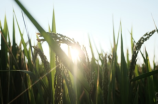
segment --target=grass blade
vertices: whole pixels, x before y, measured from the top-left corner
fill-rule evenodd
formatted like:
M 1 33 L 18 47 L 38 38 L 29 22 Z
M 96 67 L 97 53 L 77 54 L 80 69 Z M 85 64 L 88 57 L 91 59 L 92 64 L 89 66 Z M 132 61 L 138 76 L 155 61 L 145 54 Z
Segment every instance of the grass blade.
M 5 15 L 4 23 L 4 27 L 3 30 L 1 26 L 1 70 L 7 70 L 7 65 L 8 61 L 7 58 L 8 60 L 7 53 L 8 53 L 7 50 L 7 42 L 6 44 L 7 41 L 8 29 L 6 17 Z M 3 103 L 7 103 L 8 101 L 8 95 L 7 97 L 8 91 L 8 78 L 9 76 L 8 75 L 10 74 L 6 73 L 4 74 L 0 73 L 1 85 L 1 86 L 3 90 L 2 91 L 3 99 Z
M 122 31 L 121 33 L 121 72 L 122 76 L 121 87 L 121 94 L 122 104 L 128 104 L 129 103 L 128 98 L 129 89 L 128 91 L 129 86 L 128 88 L 129 83 L 128 78 L 128 73 L 127 64 L 126 64 L 123 50 L 123 44 Z
M 18 27 L 21 38 L 21 41 L 24 48 L 24 52 L 26 57 L 27 57 L 28 61 L 28 63 L 32 69 L 32 65 L 30 55 L 28 50 L 27 49 L 26 44 L 24 40 L 23 35 L 21 31 L 20 27 L 17 20 L 16 15 L 15 16 L 16 22 Z M 15 12 L 14 13 L 15 15 Z

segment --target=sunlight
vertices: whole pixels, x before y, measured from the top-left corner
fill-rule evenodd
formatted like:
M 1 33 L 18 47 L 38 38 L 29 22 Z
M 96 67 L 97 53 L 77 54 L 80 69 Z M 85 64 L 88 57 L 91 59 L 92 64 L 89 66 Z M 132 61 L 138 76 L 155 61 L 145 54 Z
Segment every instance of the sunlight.
M 77 49 L 73 48 L 71 48 L 70 53 L 71 51 L 71 56 L 73 61 L 76 62 L 78 58 L 79 53 Z

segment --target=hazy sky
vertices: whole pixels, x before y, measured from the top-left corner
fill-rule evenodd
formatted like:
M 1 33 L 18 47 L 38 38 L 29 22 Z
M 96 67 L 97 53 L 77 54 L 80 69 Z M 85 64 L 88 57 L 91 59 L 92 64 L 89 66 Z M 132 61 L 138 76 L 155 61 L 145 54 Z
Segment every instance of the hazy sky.
M 130 0 L 132 1 L 118 0 L 109 1 L 105 0 L 55 0 L 57 1 L 49 0 L 21 0 L 22 3 L 39 23 L 40 23 L 45 30 L 48 31 L 48 24 L 52 24 L 52 19 L 53 7 L 55 11 L 56 28 L 57 32 L 68 36 L 73 38 L 77 41 L 84 45 L 88 48 L 89 47 L 88 40 L 88 34 L 91 38 L 93 45 L 94 50 L 94 42 L 100 51 L 100 47 L 106 52 L 110 53 L 111 49 L 111 45 L 113 40 L 113 25 L 112 20 L 114 20 L 115 35 L 117 36 L 119 28 L 120 22 L 121 20 L 122 26 L 123 37 L 124 43 L 124 48 L 125 54 L 128 48 L 131 52 L 130 41 L 130 36 L 129 32 L 133 26 L 133 36 L 136 41 L 145 33 L 155 29 L 154 23 L 152 17 L 152 15 L 154 19 L 157 26 L 158 22 L 158 1 L 154 0 L 151 1 L 147 0 Z M 10 34 L 12 34 L 13 7 L 14 8 L 20 27 L 26 38 L 27 38 L 22 17 L 21 10 L 13 0 L 1 0 L 0 11 L 0 18 L 3 27 L 4 17 L 6 13 Z M 154 52 L 157 53 L 158 51 L 158 34 L 154 34 L 142 47 L 142 51 L 144 52 L 144 46 L 147 50 L 151 61 L 153 60 Z M 36 36 L 37 30 L 25 15 L 25 19 L 29 33 L 33 43 L 36 43 Z M 16 27 L 17 39 L 16 37 L 18 43 L 21 38 L 17 38 L 20 36 L 18 31 Z M 118 55 L 120 55 L 120 45 L 119 46 Z M 139 63 L 143 59 L 138 59 Z M 48 49 L 47 48 L 45 52 L 48 53 Z M 138 58 L 141 58 L 140 54 Z M 157 59 L 158 55 L 156 55 Z M 119 43 L 120 44 L 120 40 Z

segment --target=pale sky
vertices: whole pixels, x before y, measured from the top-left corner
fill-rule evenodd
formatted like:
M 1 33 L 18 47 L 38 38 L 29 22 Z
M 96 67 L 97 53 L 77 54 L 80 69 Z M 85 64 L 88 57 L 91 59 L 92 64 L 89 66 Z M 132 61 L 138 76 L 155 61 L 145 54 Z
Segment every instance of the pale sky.
M 120 21 L 121 19 L 124 44 L 124 54 L 128 48 L 131 52 L 130 41 L 130 36 L 129 32 L 133 27 L 133 36 L 136 41 L 143 35 L 147 32 L 149 32 L 155 28 L 154 23 L 152 17 L 152 15 L 154 19 L 157 26 L 158 22 L 158 6 L 157 8 L 158 1 L 154 0 L 151 1 L 147 0 L 134 0 L 130 1 L 120 0 L 115 0 L 111 1 L 105 0 L 25 0 L 21 1 L 22 3 L 33 16 L 47 32 L 48 30 L 48 24 L 52 24 L 52 19 L 53 7 L 55 12 L 56 28 L 57 33 L 60 33 L 74 39 L 88 48 L 89 47 L 88 40 L 88 35 L 89 35 L 93 44 L 93 49 L 95 50 L 94 42 L 99 50 L 100 52 L 100 46 L 105 52 L 110 53 L 111 49 L 111 43 L 113 43 L 113 27 L 112 18 L 114 21 L 115 34 L 117 38 L 119 27 Z M 12 34 L 13 7 L 15 12 L 21 29 L 24 34 L 25 39 L 27 40 L 26 31 L 24 25 L 20 8 L 17 5 L 13 0 L 1 0 L 0 11 L 0 19 L 3 27 L 5 13 L 7 18 L 9 29 L 11 36 Z M 158 34 L 154 34 L 141 48 L 144 53 L 145 46 L 149 54 L 149 58 L 152 63 L 153 59 L 154 53 L 155 50 L 155 55 L 158 51 Z M 37 30 L 25 15 L 25 19 L 30 36 L 32 40 L 32 43 L 36 43 L 36 36 Z M 20 38 L 18 37 L 20 36 L 16 25 L 17 42 L 19 43 Z M 141 57 L 139 54 L 138 58 L 138 62 L 143 62 Z M 120 55 L 120 45 L 119 45 L 118 52 L 119 57 Z M 48 49 L 46 48 L 45 53 L 49 53 Z M 156 62 L 158 62 L 157 58 L 158 56 L 156 54 Z M 119 39 L 119 44 L 121 43 Z

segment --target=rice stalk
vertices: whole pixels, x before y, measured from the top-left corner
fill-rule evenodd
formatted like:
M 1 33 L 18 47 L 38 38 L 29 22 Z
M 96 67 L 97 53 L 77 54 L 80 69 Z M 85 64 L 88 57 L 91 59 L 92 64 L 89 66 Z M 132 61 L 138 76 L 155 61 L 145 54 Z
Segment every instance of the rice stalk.
M 48 61 L 46 57 L 42 51 L 41 50 L 41 49 L 35 46 L 31 46 L 35 49 L 34 56 L 36 60 L 38 53 L 43 63 L 46 70 L 47 71 L 51 70 L 50 69 L 50 66 Z
M 55 87 L 55 104 L 63 104 L 63 87 L 62 89 L 63 84 L 62 71 L 63 70 L 61 64 L 60 60 L 58 56 L 56 56 L 56 66 L 58 64 L 60 65 L 56 68 L 55 81 L 54 79 Z
M 88 63 L 89 65 L 89 61 L 87 52 L 85 47 L 83 45 L 81 48 L 81 45 L 73 39 L 70 38 L 64 35 L 58 33 L 48 32 L 46 33 L 49 34 L 52 38 L 53 39 L 59 44 L 65 44 L 72 47 L 72 48 L 76 48 L 79 52 L 79 56 L 81 64 L 84 68 L 83 68 L 86 73 L 86 76 L 89 82 L 90 79 L 90 69 Z M 38 43 L 39 42 L 45 41 L 45 39 L 37 39 Z M 38 37 L 42 37 L 40 33 L 38 33 L 36 34 L 40 36 Z
M 87 62 L 88 60 L 86 49 L 83 45 L 82 49 L 78 42 L 74 42 L 76 41 L 68 37 L 58 33 L 48 32 L 47 33 L 59 44 L 65 44 L 72 47 L 73 48 L 77 48 L 77 50 L 78 50 L 80 54 L 79 55 L 81 64 L 80 62 L 80 64 L 83 68 L 86 73 L 83 73 L 87 78 L 88 81 L 90 81 L 90 71 L 88 67 L 88 63 L 90 62 Z M 67 69 L 60 70 L 60 68 L 56 70 L 55 78 L 54 82 L 55 80 L 55 84 L 57 84 L 58 83 L 57 81 L 59 76 L 59 79 L 61 78 L 60 76 L 62 76 L 57 74 L 64 72 L 64 75 L 67 76 L 66 79 L 68 85 L 70 84 L 69 79 L 70 81 L 69 76 L 69 74 L 67 73 L 65 73 Z M 56 91 L 56 95 L 59 95 L 59 92 L 62 92 L 56 87 L 57 85 L 56 85 L 55 85 Z M 37 39 L 38 42 L 46 41 L 44 39 Z M 55 60 L 61 60 L 57 58 L 60 58 L 56 56 L 57 59 Z M 60 97 L 62 96 L 58 97 L 55 99 L 60 98 L 62 98 Z M 74 98 L 72 102 L 76 101 L 75 100 Z M 40 33 L 37 33 L 37 35 L 40 35 Z M 56 101 L 60 101 L 58 100 L 60 99 L 56 100 Z M 59 81 L 60 83 L 61 84 L 61 81 Z M 69 86 L 68 89 L 70 89 Z M 61 72 L 56 72 L 59 71 Z M 62 85 L 58 85 L 59 86 L 60 86 Z M 60 64 L 62 64 L 61 62 Z M 71 94 L 70 96 L 72 96 Z
M 8 103 L 9 104 L 10 104 L 18 98 L 27 91 L 31 88 L 41 80 L 46 76 L 52 71 L 57 67 L 55 67 L 53 68 L 46 73 L 35 81 L 27 88 L 23 91 L 17 96 Z M 32 78 L 33 79 L 37 79 L 33 77 L 35 77 L 33 73 L 29 71 L 21 70 L 23 71 L 20 70 L 16 70 L 19 71 L 29 74 Z
M 16 3 L 23 11 L 30 20 L 38 30 L 47 42 L 51 48 L 58 56 L 58 58 L 59 56 L 62 62 L 63 62 L 64 66 L 66 66 L 69 71 L 74 75 L 76 74 L 74 73 L 72 68 L 74 67 L 70 66 L 70 63 L 74 66 L 73 62 L 68 58 L 68 57 L 58 45 L 57 42 L 56 42 L 51 38 L 52 37 L 48 35 L 45 31 L 33 17 L 26 9 L 21 3 L 20 1 L 16 0 L 15 1 Z M 84 80 L 84 76 L 82 75 L 80 71 L 76 72 L 79 73 L 75 76 L 77 79 L 88 92 L 89 92 L 89 86 L 87 82 L 87 80 Z
M 0 33 L 2 37 L 2 38 L 4 41 L 7 47 L 9 52 L 12 56 L 14 61 L 17 68 L 19 69 L 17 62 L 11 50 L 11 47 L 10 49 L 5 38 L 2 32 L 0 30 Z
M 68 92 L 70 99 L 71 103 L 74 104 L 75 104 L 76 100 L 77 100 L 76 97 L 75 91 L 74 91 L 71 80 L 70 75 L 67 69 L 62 65 L 63 69 L 63 73 L 62 71 L 63 75 L 63 76 L 66 82 L 68 90 L 69 94 Z
M 136 63 L 137 60 L 136 59 L 139 51 L 143 43 L 149 39 L 156 31 L 157 30 L 152 30 L 152 31 L 143 35 L 139 40 L 134 47 L 133 51 L 133 55 L 132 56 L 130 68 L 129 78 L 131 81 L 133 73 Z
M 34 57 L 36 60 L 38 53 L 41 59 L 43 64 L 44 64 L 44 67 L 47 73 L 48 72 L 51 70 L 50 65 L 46 57 L 42 51 L 41 50 L 41 49 L 35 46 L 33 46 L 34 50 L 35 48 Z M 48 87 L 49 85 L 49 89 L 51 89 L 51 85 L 50 81 L 51 83 L 51 78 L 50 74 L 48 75 L 47 76 L 49 84 Z M 52 98 L 51 94 L 52 95 L 51 93 L 53 92 L 47 91 L 48 94 L 50 98 L 49 97 L 48 102 L 52 102 L 51 98 Z

